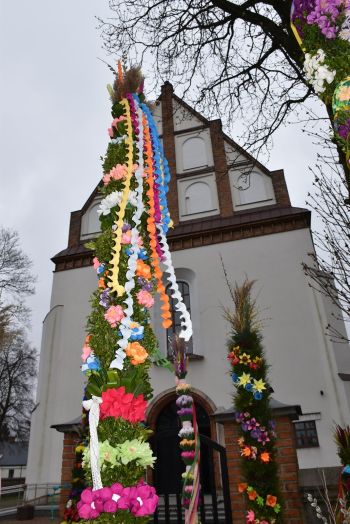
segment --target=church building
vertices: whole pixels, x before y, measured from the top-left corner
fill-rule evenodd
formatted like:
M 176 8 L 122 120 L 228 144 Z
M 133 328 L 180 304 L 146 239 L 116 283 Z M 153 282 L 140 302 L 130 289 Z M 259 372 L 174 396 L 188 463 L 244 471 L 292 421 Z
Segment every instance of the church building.
M 310 210 L 292 207 L 282 170 L 270 171 L 254 159 L 223 132 L 220 120 L 209 121 L 176 96 L 170 83 L 165 83 L 153 111 L 172 175 L 168 197 L 169 208 L 174 224 L 168 235 L 177 279 L 193 321 L 193 340 L 188 344 L 189 364 L 188 380 L 193 387 L 198 410 L 200 432 L 224 446 L 228 445 L 215 415 L 230 411 L 234 389 L 229 372 L 227 349 L 229 326 L 223 315 L 223 307 L 233 307 L 223 272 L 223 265 L 230 281 L 241 284 L 246 277 L 256 281 L 254 288 L 261 311 L 265 352 L 270 367 L 269 378 L 275 401 L 281 405 L 300 406 L 299 418 L 293 422 L 301 482 L 309 486 L 317 482 L 317 467 L 331 474 L 339 464 L 332 433 L 333 424 L 348 425 L 350 420 L 350 353 L 347 345 L 334 343 L 324 332 L 332 317 L 333 306 L 310 286 L 301 266 L 314 251 L 310 227 Z M 89 298 L 97 283 L 90 250 L 84 245 L 99 233 L 97 208 L 101 199 L 96 188 L 81 209 L 71 213 L 68 246 L 52 258 L 54 269 L 50 310 L 44 318 L 37 399 L 38 407 L 33 414 L 27 471 L 27 484 L 61 483 L 63 434 L 52 428 L 79 420 L 83 388 L 80 355 L 85 336 L 85 324 L 90 309 Z M 157 434 L 164 434 L 158 457 L 158 480 L 164 484 L 171 482 L 166 472 L 175 467 L 169 448 L 177 446 L 174 377 L 167 369 L 154 366 L 150 375 L 155 394 L 148 411 L 148 423 Z M 178 319 L 174 312 L 173 325 L 166 334 L 161 326 L 159 305 L 155 304 L 152 321 L 164 356 L 169 355 L 168 338 L 178 327 Z

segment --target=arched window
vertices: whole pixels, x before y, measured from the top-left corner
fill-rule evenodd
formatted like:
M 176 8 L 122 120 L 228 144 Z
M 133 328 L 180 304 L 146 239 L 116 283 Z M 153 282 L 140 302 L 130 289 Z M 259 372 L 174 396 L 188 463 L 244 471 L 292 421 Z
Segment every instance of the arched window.
M 212 196 L 210 188 L 208 184 L 204 182 L 195 182 L 186 188 L 185 195 L 185 202 L 186 214 L 194 214 L 213 210 Z
M 199 137 L 190 137 L 184 142 L 182 147 L 183 161 L 183 170 L 189 170 L 206 166 L 208 165 L 208 161 L 207 156 L 205 143 L 203 139 Z
M 174 299 L 172 298 L 170 285 L 167 285 L 166 291 L 170 299 L 170 304 L 172 316 L 172 325 L 167 330 L 167 351 L 169 356 L 172 351 L 171 342 L 175 334 L 179 334 L 181 330 L 181 323 L 180 312 L 176 310 L 175 305 L 176 303 Z M 177 281 L 178 286 L 181 294 L 183 298 L 183 301 L 189 313 L 191 312 L 190 299 L 190 288 L 188 283 L 184 281 Z M 192 338 L 187 344 L 187 353 L 193 353 L 193 347 Z

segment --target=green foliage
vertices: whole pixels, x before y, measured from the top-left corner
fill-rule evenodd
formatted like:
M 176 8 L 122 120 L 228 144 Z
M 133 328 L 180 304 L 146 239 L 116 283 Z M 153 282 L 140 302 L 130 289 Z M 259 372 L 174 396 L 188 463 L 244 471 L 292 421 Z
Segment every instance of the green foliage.
M 349 75 L 349 66 L 350 46 L 349 42 L 340 38 L 331 39 L 325 38 L 316 24 L 311 25 L 305 24 L 303 27 L 303 46 L 305 46 L 305 51 L 314 55 L 319 49 L 323 49 L 326 55 L 325 63 L 329 68 L 331 70 L 335 70 L 336 72 L 335 78 L 331 84 L 325 83 L 325 90 L 321 98 L 327 103 L 331 102 L 335 86 Z
M 88 344 L 100 363 L 100 369 L 87 371 L 86 399 L 93 395 L 101 396 L 103 391 L 113 388 L 125 387 L 126 393 L 131 393 L 136 397 L 141 394 L 147 401 L 153 394 L 149 378 L 149 369 L 153 361 L 165 366 L 164 360 L 160 357 L 157 340 L 150 325 L 149 311 L 138 303 L 136 295 L 142 288 L 136 276 L 134 282 L 135 286 L 131 293 L 134 302 L 132 320 L 144 328 L 143 337 L 139 342 L 147 352 L 149 356 L 144 363 L 134 365 L 127 356 L 124 361 L 122 370 L 110 369 L 110 363 L 114 359 L 121 333 L 118 326 L 112 327 L 105 317 L 107 307 L 120 305 L 124 310 L 126 295 L 120 296 L 113 292 L 109 292 L 108 305 L 100 303 L 102 292 L 111 285 L 109 279 L 110 263 L 113 257 L 114 241 L 114 226 L 120 209 L 116 205 L 107 216 L 100 215 L 101 233 L 96 240 L 88 243 L 88 247 L 94 251 L 94 255 L 105 269 L 100 272 L 98 288 L 91 296 L 91 311 L 87 321 Z M 100 442 L 108 441 L 113 448 L 127 440 L 147 441 L 152 432 L 142 424 L 130 422 L 121 418 L 107 417 L 100 421 L 98 428 L 98 437 Z M 118 463 L 114 465 L 105 460 L 101 469 L 101 477 L 104 487 L 118 482 L 125 486 L 135 486 L 145 475 L 145 469 L 136 464 L 136 460 L 132 460 L 126 465 Z M 127 156 L 126 144 L 122 142 L 110 143 L 105 156 L 102 160 L 103 172 L 108 174 L 116 164 L 125 164 Z M 103 524 L 118 523 L 135 523 L 142 524 L 148 522 L 149 518 L 136 518 L 128 512 L 119 511 L 114 514 L 102 513 L 94 522 Z M 119 264 L 119 283 L 125 286 L 128 262 L 127 245 L 121 245 Z M 124 191 L 124 180 L 112 180 L 106 185 L 100 184 L 100 194 L 104 197 L 115 191 Z M 139 233 L 143 242 L 143 248 L 149 256 L 151 252 L 147 232 L 147 212 L 142 215 Z M 125 211 L 124 223 L 133 226 L 134 209 L 128 204 Z M 114 129 L 114 136 L 123 137 L 126 132 L 125 121 L 119 121 Z M 124 115 L 123 107 L 119 104 L 114 104 L 112 110 L 113 118 Z M 89 465 L 84 463 L 86 480 L 91 484 L 92 480 Z M 131 177 L 130 190 L 136 189 L 136 177 Z M 146 187 L 142 198 L 147 209 Z M 150 260 L 145 260 L 150 266 L 152 276 L 153 270 Z M 136 160 L 136 149 L 134 148 L 134 163 Z M 151 278 L 151 285 L 155 286 Z
M 246 280 L 242 286 L 229 287 L 234 306 L 234 310 L 225 309 L 225 317 L 229 320 L 231 327 L 231 333 L 228 343 L 229 357 L 231 361 L 234 377 L 241 377 L 244 373 L 250 375 L 253 379 L 262 381 L 266 388 L 262 392 L 261 400 L 255 398 L 252 391 L 247 389 L 236 382 L 236 390 L 234 396 L 234 404 L 236 415 L 248 413 L 250 420 L 254 420 L 268 431 L 269 440 L 264 444 L 253 437 L 253 432 L 240 423 L 241 451 L 241 468 L 245 483 L 259 496 L 253 500 L 247 499 L 247 507 L 255 512 L 255 518 L 265 519 L 269 522 L 283 523 L 282 514 L 276 511 L 281 503 L 276 459 L 276 443 L 271 409 L 269 404 L 271 393 L 267 380 L 268 366 L 265 358 L 262 344 L 261 325 L 258 319 L 258 311 L 255 300 L 251 297 L 253 282 Z M 269 494 L 277 497 L 277 505 L 273 508 L 265 504 Z M 245 457 L 243 451 L 245 447 L 256 451 L 256 458 Z M 260 458 L 266 451 L 269 456 L 269 461 L 265 462 Z
M 118 513 L 102 513 L 96 520 L 95 518 L 93 522 L 97 524 L 145 524 L 149 522 L 149 517 L 135 517 L 127 511 L 118 511 Z

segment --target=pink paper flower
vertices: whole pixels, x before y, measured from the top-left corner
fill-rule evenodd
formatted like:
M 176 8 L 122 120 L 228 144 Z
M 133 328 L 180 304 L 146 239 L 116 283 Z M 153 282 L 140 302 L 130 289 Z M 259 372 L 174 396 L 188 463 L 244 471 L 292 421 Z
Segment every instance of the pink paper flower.
M 94 257 L 93 260 L 93 266 L 96 271 L 100 265 L 100 263 L 98 259 L 96 258 L 98 257 Z
M 115 306 L 111 306 L 104 315 L 105 318 L 109 323 L 111 327 L 115 328 L 120 321 L 124 318 L 124 313 L 122 307 L 119 305 Z
M 98 517 L 103 510 L 103 503 L 100 498 L 96 497 L 95 492 L 93 492 L 91 488 L 87 488 L 82 492 L 80 501 L 78 502 L 77 507 L 80 518 L 87 520 L 94 519 Z
M 121 243 L 124 244 L 130 244 L 131 242 L 131 230 L 127 230 L 129 231 L 123 232 L 121 238 Z
M 139 291 L 136 296 L 139 304 L 144 306 L 147 308 L 151 308 L 154 304 L 154 299 L 152 295 L 147 291 L 142 289 L 142 290 Z
M 154 513 L 158 503 L 158 496 L 157 496 L 154 488 L 146 484 L 141 483 L 134 488 L 130 488 L 130 494 L 129 492 L 131 506 L 130 509 L 131 513 L 138 517 L 146 516 Z
M 119 122 L 126 120 L 126 117 L 123 115 L 120 116 L 114 119 L 111 125 L 112 126 L 116 127 Z
M 81 358 L 85 362 L 90 355 L 92 351 L 92 350 L 89 346 L 85 344 L 82 349 L 82 353 Z
M 255 519 L 255 514 L 253 510 L 249 510 L 247 513 L 246 518 L 246 522 L 249 523 L 253 523 Z

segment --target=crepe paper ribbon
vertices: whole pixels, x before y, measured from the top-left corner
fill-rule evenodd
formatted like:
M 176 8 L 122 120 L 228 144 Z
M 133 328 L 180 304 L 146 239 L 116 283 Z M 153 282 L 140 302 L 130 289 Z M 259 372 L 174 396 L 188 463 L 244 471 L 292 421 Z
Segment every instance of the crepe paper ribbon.
M 149 130 L 146 117 L 145 116 L 143 121 L 145 145 L 145 166 L 146 180 L 148 187 L 146 194 L 148 198 L 149 211 L 149 215 L 147 219 L 147 229 L 150 238 L 151 260 L 157 284 L 157 289 L 160 299 L 163 304 L 161 307 L 163 320 L 162 324 L 165 329 L 169 328 L 172 324 L 171 318 L 170 303 L 162 278 L 162 271 L 160 267 L 158 253 L 156 247 L 156 242 L 157 232 L 154 215 L 155 211 L 154 206 L 154 193 L 153 166 L 153 161 L 152 149 Z
M 175 309 L 180 313 L 181 325 L 181 330 L 178 336 L 188 342 L 192 336 L 193 332 L 191 317 L 185 305 L 177 283 L 174 268 L 172 264 L 171 256 L 166 237 L 162 229 L 161 225 L 157 225 L 158 233 L 163 251 L 164 255 L 164 263 L 168 277 L 168 282 L 170 283 L 171 295 L 175 303 Z
M 156 177 L 156 182 L 159 193 L 159 205 L 163 230 L 165 234 L 168 230 L 170 222 L 171 222 L 167 204 L 167 199 L 166 195 L 168 191 L 168 184 L 170 180 L 170 174 L 167 162 L 165 158 L 162 145 L 160 140 L 155 122 L 149 108 L 146 104 L 141 104 L 143 110 L 147 117 L 151 136 L 154 153 L 155 168 L 154 170 Z
M 140 249 L 138 241 L 139 235 L 138 228 L 141 223 L 141 217 L 144 211 L 143 198 L 143 134 L 142 111 L 137 108 L 138 127 L 139 131 L 138 135 L 138 139 L 136 143 L 137 149 L 138 167 L 134 174 L 137 182 L 136 193 L 137 205 L 132 218 L 134 226 L 131 232 L 131 254 L 128 260 L 128 265 L 126 273 L 126 281 L 125 285 L 126 299 L 123 301 L 126 306 L 124 310 L 124 317 L 121 322 L 119 328 L 123 338 L 118 340 L 118 349 L 116 353 L 116 358 L 110 363 L 110 368 L 114 368 L 123 369 L 123 364 L 120 363 L 120 352 L 127 348 L 132 331 L 131 326 L 133 311 L 133 302 L 132 291 L 135 286 L 135 278 L 138 256 Z
M 102 399 L 99 397 L 93 395 L 91 399 L 83 401 L 83 408 L 87 411 L 89 411 L 89 420 L 90 442 L 90 460 L 91 470 L 93 485 L 93 490 L 97 490 L 103 487 L 101 479 L 99 457 L 99 444 L 97 430 L 98 425 L 99 421 L 100 409 L 99 405 L 102 403 Z
M 126 118 L 125 123 L 127 135 L 125 142 L 127 149 L 126 155 L 127 159 L 127 170 L 122 198 L 120 204 L 115 224 L 116 228 L 114 234 L 113 256 L 110 262 L 110 274 L 108 275 L 109 285 L 112 291 L 115 291 L 119 297 L 123 296 L 125 289 L 119 282 L 119 267 L 121 244 L 122 227 L 124 219 L 126 205 L 127 205 L 130 188 L 130 183 L 133 172 L 133 135 L 132 124 L 129 104 L 126 99 L 122 99 L 120 103 L 124 108 Z
M 198 427 L 196 416 L 195 404 L 193 402 L 193 426 L 195 443 L 195 455 L 194 460 L 192 466 L 187 467 L 186 470 L 187 474 L 193 475 L 193 483 L 191 495 L 190 500 L 189 508 L 185 510 L 185 524 L 196 524 L 199 522 L 198 517 L 198 510 L 200 491 L 200 443 Z M 183 488 L 183 495 L 185 495 L 186 477 Z

